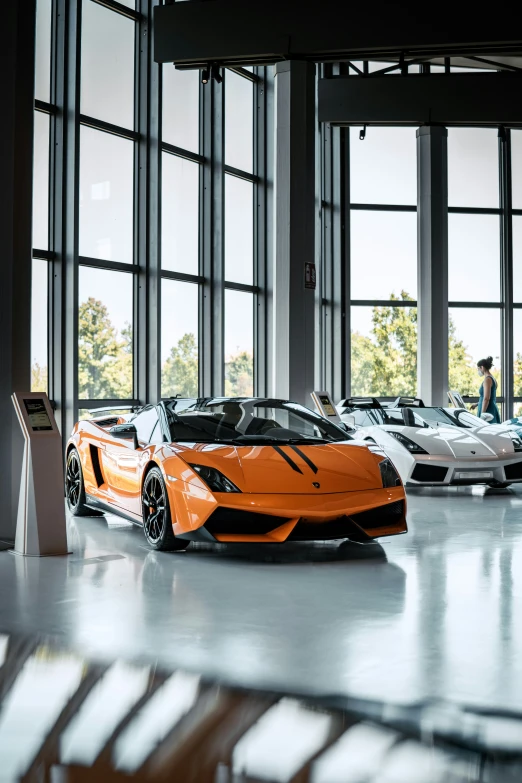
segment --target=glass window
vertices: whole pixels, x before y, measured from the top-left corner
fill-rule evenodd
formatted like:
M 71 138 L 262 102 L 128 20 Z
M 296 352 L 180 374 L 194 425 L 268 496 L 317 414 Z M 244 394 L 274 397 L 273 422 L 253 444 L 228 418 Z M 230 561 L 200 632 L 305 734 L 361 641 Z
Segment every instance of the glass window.
M 448 281 L 450 301 L 500 301 L 500 223 L 498 215 L 448 214 Z
M 417 286 L 417 213 L 351 210 L 351 299 L 389 299 L 393 293 L 400 297 L 403 291 L 406 298 L 416 298 Z
M 31 391 L 40 391 L 47 392 L 48 388 L 48 262 L 44 260 L 33 259 L 32 266 L 31 309 Z
M 500 396 L 501 380 L 500 357 L 501 353 L 500 310 L 491 308 L 449 308 L 449 388 L 459 392 L 463 395 L 478 396 L 482 380 L 478 375 L 476 362 L 489 356 L 493 356 L 495 364 L 492 372 L 498 383 L 498 392 Z
M 367 127 L 365 140 L 359 140 L 359 128 L 350 128 L 350 198 L 352 203 L 370 204 L 396 204 L 415 205 L 417 201 L 416 136 L 416 128 L 386 127 Z
M 141 445 L 145 445 L 149 443 L 154 429 L 158 422 L 158 415 L 155 405 L 154 407 L 150 407 L 139 413 L 132 419 L 132 422 L 136 428 L 138 441 Z
M 514 397 L 522 397 L 522 309 L 515 309 L 513 313 L 513 326 L 514 348 L 514 366 L 513 370 L 514 374 Z M 522 416 L 522 410 L 518 413 L 514 414 L 517 415 Z
M 247 79 L 238 75 L 232 71 L 226 70 L 225 75 L 225 163 L 235 168 L 249 172 L 253 172 L 253 83 Z
M 522 130 L 517 130 L 513 129 L 511 132 L 511 146 L 512 168 L 512 204 L 514 209 L 522 209 Z
M 498 141 L 496 129 L 478 128 L 448 128 L 448 206 L 467 207 L 498 208 L 499 204 Z
M 247 284 L 253 284 L 253 185 L 249 182 L 230 175 L 225 177 L 225 279 L 229 281 Z
M 193 152 L 199 152 L 199 96 L 200 70 L 190 70 L 184 71 L 176 70 L 172 64 L 165 64 L 162 69 L 163 79 L 162 124 L 162 137 L 163 141 Z
M 37 0 L 36 27 L 35 70 L 35 98 L 46 102 L 50 102 L 50 77 L 51 55 L 51 29 L 52 7 L 52 0 Z
M 47 250 L 49 246 L 49 159 L 50 151 L 49 146 L 50 142 L 49 131 L 49 115 L 36 111 L 34 115 L 34 148 L 33 171 L 33 235 L 32 240 L 33 248 Z
M 85 127 L 81 127 L 80 169 L 80 230 L 79 241 L 80 255 L 95 258 L 125 262 L 133 261 L 133 142 L 116 136 Z
M 231 290 L 225 290 L 225 396 L 253 396 L 254 385 L 253 340 L 253 294 Z
M 80 399 L 132 399 L 133 391 L 133 275 L 120 272 L 84 267 L 80 267 L 79 274 L 78 393 Z
M 106 8 L 92 0 L 85 0 L 83 4 L 82 27 L 81 113 L 127 128 L 134 128 L 134 55 L 135 21 Z
M 195 163 L 164 152 L 162 159 L 162 263 L 163 269 L 198 275 L 199 263 L 198 255 L 199 239 L 198 223 L 199 217 L 199 165 Z
M 515 302 L 522 303 L 522 216 L 517 215 L 513 215 L 512 219 L 513 237 L 513 298 Z
M 385 396 L 406 395 L 415 396 L 417 387 L 417 310 L 413 307 L 351 307 L 351 395 Z
M 182 397 L 194 397 L 198 395 L 198 309 L 199 287 L 195 284 L 162 279 L 161 319 L 161 356 L 162 368 L 161 391 L 162 397 L 172 397 L 178 394 Z

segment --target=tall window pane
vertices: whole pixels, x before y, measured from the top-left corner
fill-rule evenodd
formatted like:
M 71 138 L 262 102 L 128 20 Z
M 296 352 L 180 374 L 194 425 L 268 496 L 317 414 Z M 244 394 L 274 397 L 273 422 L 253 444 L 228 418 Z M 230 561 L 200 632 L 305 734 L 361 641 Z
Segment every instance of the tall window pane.
M 48 285 L 48 261 L 35 259 L 32 263 L 31 316 L 31 391 L 40 391 L 47 392 L 48 388 Z
M 225 78 L 225 163 L 231 166 L 249 172 L 253 172 L 253 84 L 247 79 L 227 70 Z
M 198 275 L 198 246 L 199 240 L 198 224 L 199 164 L 165 153 L 162 157 L 162 265 L 164 269 Z
M 48 226 L 49 214 L 49 116 L 41 112 L 34 112 L 34 148 L 33 171 L 33 232 L 32 243 L 34 248 L 43 249 L 48 249 L 49 243 L 49 230 Z
M 501 382 L 501 373 L 500 362 L 501 351 L 500 310 L 491 308 L 449 308 L 449 388 L 456 390 L 465 395 L 478 396 L 482 381 L 477 372 L 476 362 L 489 356 L 493 356 L 495 365 L 492 372 L 499 384 L 498 391 L 500 396 Z
M 514 357 L 514 397 L 522 397 L 522 310 L 516 308 L 513 313 Z M 514 406 L 519 410 L 515 415 L 522 415 L 522 404 Z
M 172 64 L 165 64 L 162 69 L 163 79 L 162 126 L 162 137 L 163 141 L 193 152 L 199 152 L 199 96 L 200 74 L 199 70 L 180 71 L 175 69 Z
M 351 210 L 351 299 L 388 299 L 393 296 L 416 299 L 417 285 L 417 218 L 415 213 Z
M 496 129 L 470 128 L 449 128 L 448 133 L 448 202 L 449 206 L 493 208 L 498 208 L 499 204 L 498 141 Z
M 52 0 L 37 0 L 36 27 L 35 70 L 35 98 L 46 102 L 50 102 L 50 77 L 51 55 L 51 28 Z
M 518 303 L 522 303 L 522 216 L 514 215 L 512 219 L 513 233 L 513 288 L 514 286 L 513 297 L 514 301 Z
M 416 128 L 391 128 L 369 127 L 363 141 L 359 140 L 359 128 L 350 128 L 350 198 L 353 203 L 415 205 L 417 201 L 416 146 Z
M 448 214 L 448 280 L 450 301 L 500 301 L 500 224 L 498 215 Z
M 131 399 L 133 390 L 133 275 L 119 272 L 84 267 L 80 267 L 79 274 L 78 393 L 80 399 Z
M 252 396 L 254 387 L 253 350 L 253 294 L 229 290 L 225 290 L 225 396 Z
M 512 196 L 513 208 L 518 209 L 522 209 L 522 130 L 513 129 L 511 132 L 511 145 L 512 167 Z
M 415 395 L 417 387 L 417 311 L 415 307 L 369 307 L 357 306 L 351 308 L 351 395 L 380 395 L 384 396 L 405 395 Z
M 253 283 L 253 185 L 249 182 L 233 176 L 225 176 L 225 279 L 234 282 L 249 284 Z
M 163 279 L 162 283 L 161 350 L 162 373 L 161 382 L 161 393 L 163 397 L 180 395 L 182 397 L 193 397 L 198 395 L 198 302 L 199 290 L 197 285 Z
M 133 143 L 128 140 L 82 126 L 81 133 L 80 170 L 80 234 L 79 239 L 80 255 L 96 258 L 126 262 L 133 262 Z
M 84 0 L 82 18 L 82 61 L 81 84 L 81 113 L 127 128 L 134 128 L 134 48 L 135 22 L 90 0 Z

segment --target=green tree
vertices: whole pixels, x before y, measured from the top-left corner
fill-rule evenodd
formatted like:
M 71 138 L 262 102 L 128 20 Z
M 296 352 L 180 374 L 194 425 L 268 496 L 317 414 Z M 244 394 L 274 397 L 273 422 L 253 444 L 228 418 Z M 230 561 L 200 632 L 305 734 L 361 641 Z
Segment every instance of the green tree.
M 79 366 L 78 371 L 79 397 L 89 399 L 126 398 L 132 397 L 132 335 L 130 326 L 126 324 L 122 340 L 110 319 L 107 307 L 100 301 L 91 296 L 87 301 L 81 304 L 79 310 L 79 335 L 78 350 Z
M 456 333 L 456 327 L 450 317 L 448 326 L 449 332 L 449 388 L 458 391 L 462 394 L 475 396 L 477 393 L 477 389 L 480 384 L 477 378 L 477 371 L 472 358 L 469 354 L 467 348 L 462 341 L 457 338 Z
M 251 396 L 253 393 L 253 355 L 247 351 L 243 351 L 230 358 L 225 368 L 225 395 L 234 397 Z
M 38 362 L 35 361 L 31 368 L 31 391 L 47 392 L 48 386 L 48 370 L 47 366 L 40 366 Z
M 162 396 L 174 396 L 178 394 L 183 397 L 195 397 L 198 393 L 198 349 L 195 335 L 191 333 L 186 333 L 171 350 L 170 354 L 162 367 Z

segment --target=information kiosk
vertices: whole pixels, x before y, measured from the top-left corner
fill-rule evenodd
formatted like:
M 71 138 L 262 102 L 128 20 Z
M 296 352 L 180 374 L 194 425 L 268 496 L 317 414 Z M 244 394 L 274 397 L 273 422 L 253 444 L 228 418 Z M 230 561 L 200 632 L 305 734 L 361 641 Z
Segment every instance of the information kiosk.
M 313 391 L 311 395 L 318 412 L 324 417 L 336 424 L 340 424 L 341 420 L 329 393 L 325 391 Z
M 13 393 L 12 398 L 25 441 L 24 450 L 14 554 L 37 557 L 68 554 L 64 498 L 62 442 L 47 395 L 40 392 L 32 393 Z

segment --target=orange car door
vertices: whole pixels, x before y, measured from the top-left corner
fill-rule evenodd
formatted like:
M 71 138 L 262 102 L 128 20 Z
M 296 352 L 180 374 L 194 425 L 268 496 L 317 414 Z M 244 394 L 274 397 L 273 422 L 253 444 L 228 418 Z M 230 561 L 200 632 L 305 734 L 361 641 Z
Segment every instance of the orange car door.
M 106 442 L 106 446 L 102 457 L 105 475 L 109 485 L 108 490 L 109 500 L 122 508 L 135 514 L 141 514 L 141 475 L 144 464 L 148 461 L 148 454 L 143 454 L 158 423 L 158 417 L 155 407 L 149 407 L 139 414 L 130 422 L 136 427 L 138 439 L 138 449 L 132 440 L 111 439 Z

